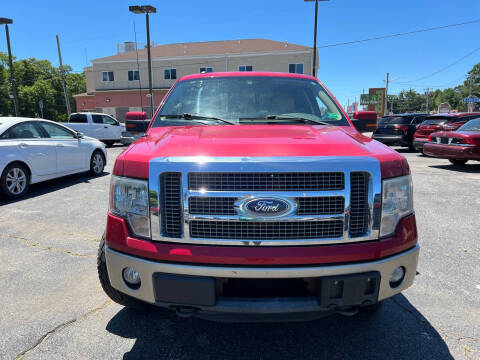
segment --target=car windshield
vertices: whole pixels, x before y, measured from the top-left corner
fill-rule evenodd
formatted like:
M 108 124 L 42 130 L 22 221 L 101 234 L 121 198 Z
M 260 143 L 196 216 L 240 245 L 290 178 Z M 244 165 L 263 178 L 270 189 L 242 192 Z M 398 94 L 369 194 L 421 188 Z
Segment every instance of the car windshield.
M 457 131 L 480 131 L 480 118 L 476 118 L 468 122 L 459 128 Z
M 391 117 L 383 122 L 383 124 L 405 124 L 403 125 L 410 124 L 410 123 L 413 118 L 413 116 L 397 116 L 395 117 Z
M 194 123 L 199 120 L 203 123 L 210 120 L 220 124 L 231 123 L 235 124 L 256 122 L 280 123 L 301 121 L 307 123 L 324 123 L 341 126 L 351 126 L 339 108 L 325 90 L 318 82 L 308 79 L 280 77 L 248 76 L 238 77 L 223 77 L 203 78 L 181 81 L 174 87 L 153 122 L 153 127 L 162 126 L 162 121 L 174 118 Z

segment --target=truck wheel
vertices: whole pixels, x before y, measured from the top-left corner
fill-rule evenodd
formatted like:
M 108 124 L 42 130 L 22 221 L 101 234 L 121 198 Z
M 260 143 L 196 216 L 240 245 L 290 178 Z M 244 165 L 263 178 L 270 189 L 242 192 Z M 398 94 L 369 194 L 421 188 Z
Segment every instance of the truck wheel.
M 449 159 L 450 163 L 452 163 L 454 165 L 464 165 L 466 164 L 468 160 L 460 159 Z
M 0 178 L 0 187 L 4 195 L 8 198 L 18 198 L 23 196 L 28 190 L 30 183 L 30 176 L 29 172 L 25 166 L 19 163 L 14 163 L 7 166 L 3 172 Z
M 110 283 L 107 270 L 105 254 L 105 235 L 103 235 L 99 246 L 97 260 L 97 267 L 99 279 L 102 287 L 104 291 L 110 298 L 110 299 L 119 304 L 128 307 L 145 310 L 148 306 L 148 304 L 120 292 L 113 288 Z
M 101 151 L 97 150 L 95 151 L 94 151 L 91 158 L 90 167 L 90 174 L 94 176 L 98 176 L 102 174 L 104 170 L 105 162 L 105 157 L 104 155 Z

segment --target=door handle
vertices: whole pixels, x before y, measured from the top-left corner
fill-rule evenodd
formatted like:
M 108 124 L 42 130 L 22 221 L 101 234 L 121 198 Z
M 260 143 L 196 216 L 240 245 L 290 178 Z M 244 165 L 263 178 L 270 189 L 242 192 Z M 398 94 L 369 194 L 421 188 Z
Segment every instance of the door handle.
M 62 144 L 56 144 L 56 147 L 64 147 L 64 145 Z
M 104 126 L 105 129 L 108 129 L 108 126 Z
M 29 146 L 25 143 L 20 143 L 18 146 L 21 148 L 26 148 Z

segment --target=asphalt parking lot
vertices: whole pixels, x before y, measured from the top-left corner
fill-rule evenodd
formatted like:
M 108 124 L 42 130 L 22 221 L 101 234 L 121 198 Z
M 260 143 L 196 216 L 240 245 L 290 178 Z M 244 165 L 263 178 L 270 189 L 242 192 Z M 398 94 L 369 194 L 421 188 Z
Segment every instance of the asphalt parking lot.
M 276 324 L 224 324 L 189 318 L 178 318 L 165 311 L 146 313 L 125 309 L 106 298 L 97 279 L 96 256 L 99 241 L 105 226 L 110 176 L 115 157 L 122 151 L 121 147 L 108 148 L 108 163 L 104 176 L 96 178 L 78 175 L 34 185 L 25 198 L 15 201 L 0 200 L 0 304 L 0 359 L 126 359 L 149 358 L 176 359 L 280 359 L 284 358 L 315 359 L 447 359 L 451 358 L 480 359 L 480 162 L 460 168 L 453 167 L 447 160 L 430 158 L 400 150 L 408 159 L 413 174 L 415 203 L 421 250 L 418 272 L 414 286 L 402 294 L 388 300 L 382 310 L 373 317 L 363 314 L 352 317 L 335 316 L 312 322 Z

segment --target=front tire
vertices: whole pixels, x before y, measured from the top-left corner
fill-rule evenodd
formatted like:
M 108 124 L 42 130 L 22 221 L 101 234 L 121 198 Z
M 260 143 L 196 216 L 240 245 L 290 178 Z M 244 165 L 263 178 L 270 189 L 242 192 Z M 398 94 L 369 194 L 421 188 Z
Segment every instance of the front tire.
M 90 163 L 90 174 L 94 176 L 99 176 L 103 173 L 105 165 L 105 158 L 104 154 L 100 151 L 96 150 L 92 155 Z
M 104 292 L 108 295 L 110 299 L 119 304 L 128 307 L 139 309 L 146 309 L 147 304 L 140 301 L 132 297 L 122 293 L 113 288 L 110 283 L 106 264 L 105 249 L 105 235 L 103 235 L 99 245 L 97 260 L 97 269 L 100 282 Z
M 7 166 L 3 172 L 0 178 L 0 187 L 3 193 L 6 197 L 11 199 L 15 198 L 19 198 L 25 195 L 28 190 L 30 183 L 30 174 L 27 168 L 23 165 L 18 163 L 14 163 Z
M 462 159 L 448 159 L 450 163 L 453 163 L 451 164 L 461 166 L 466 164 L 468 160 Z

